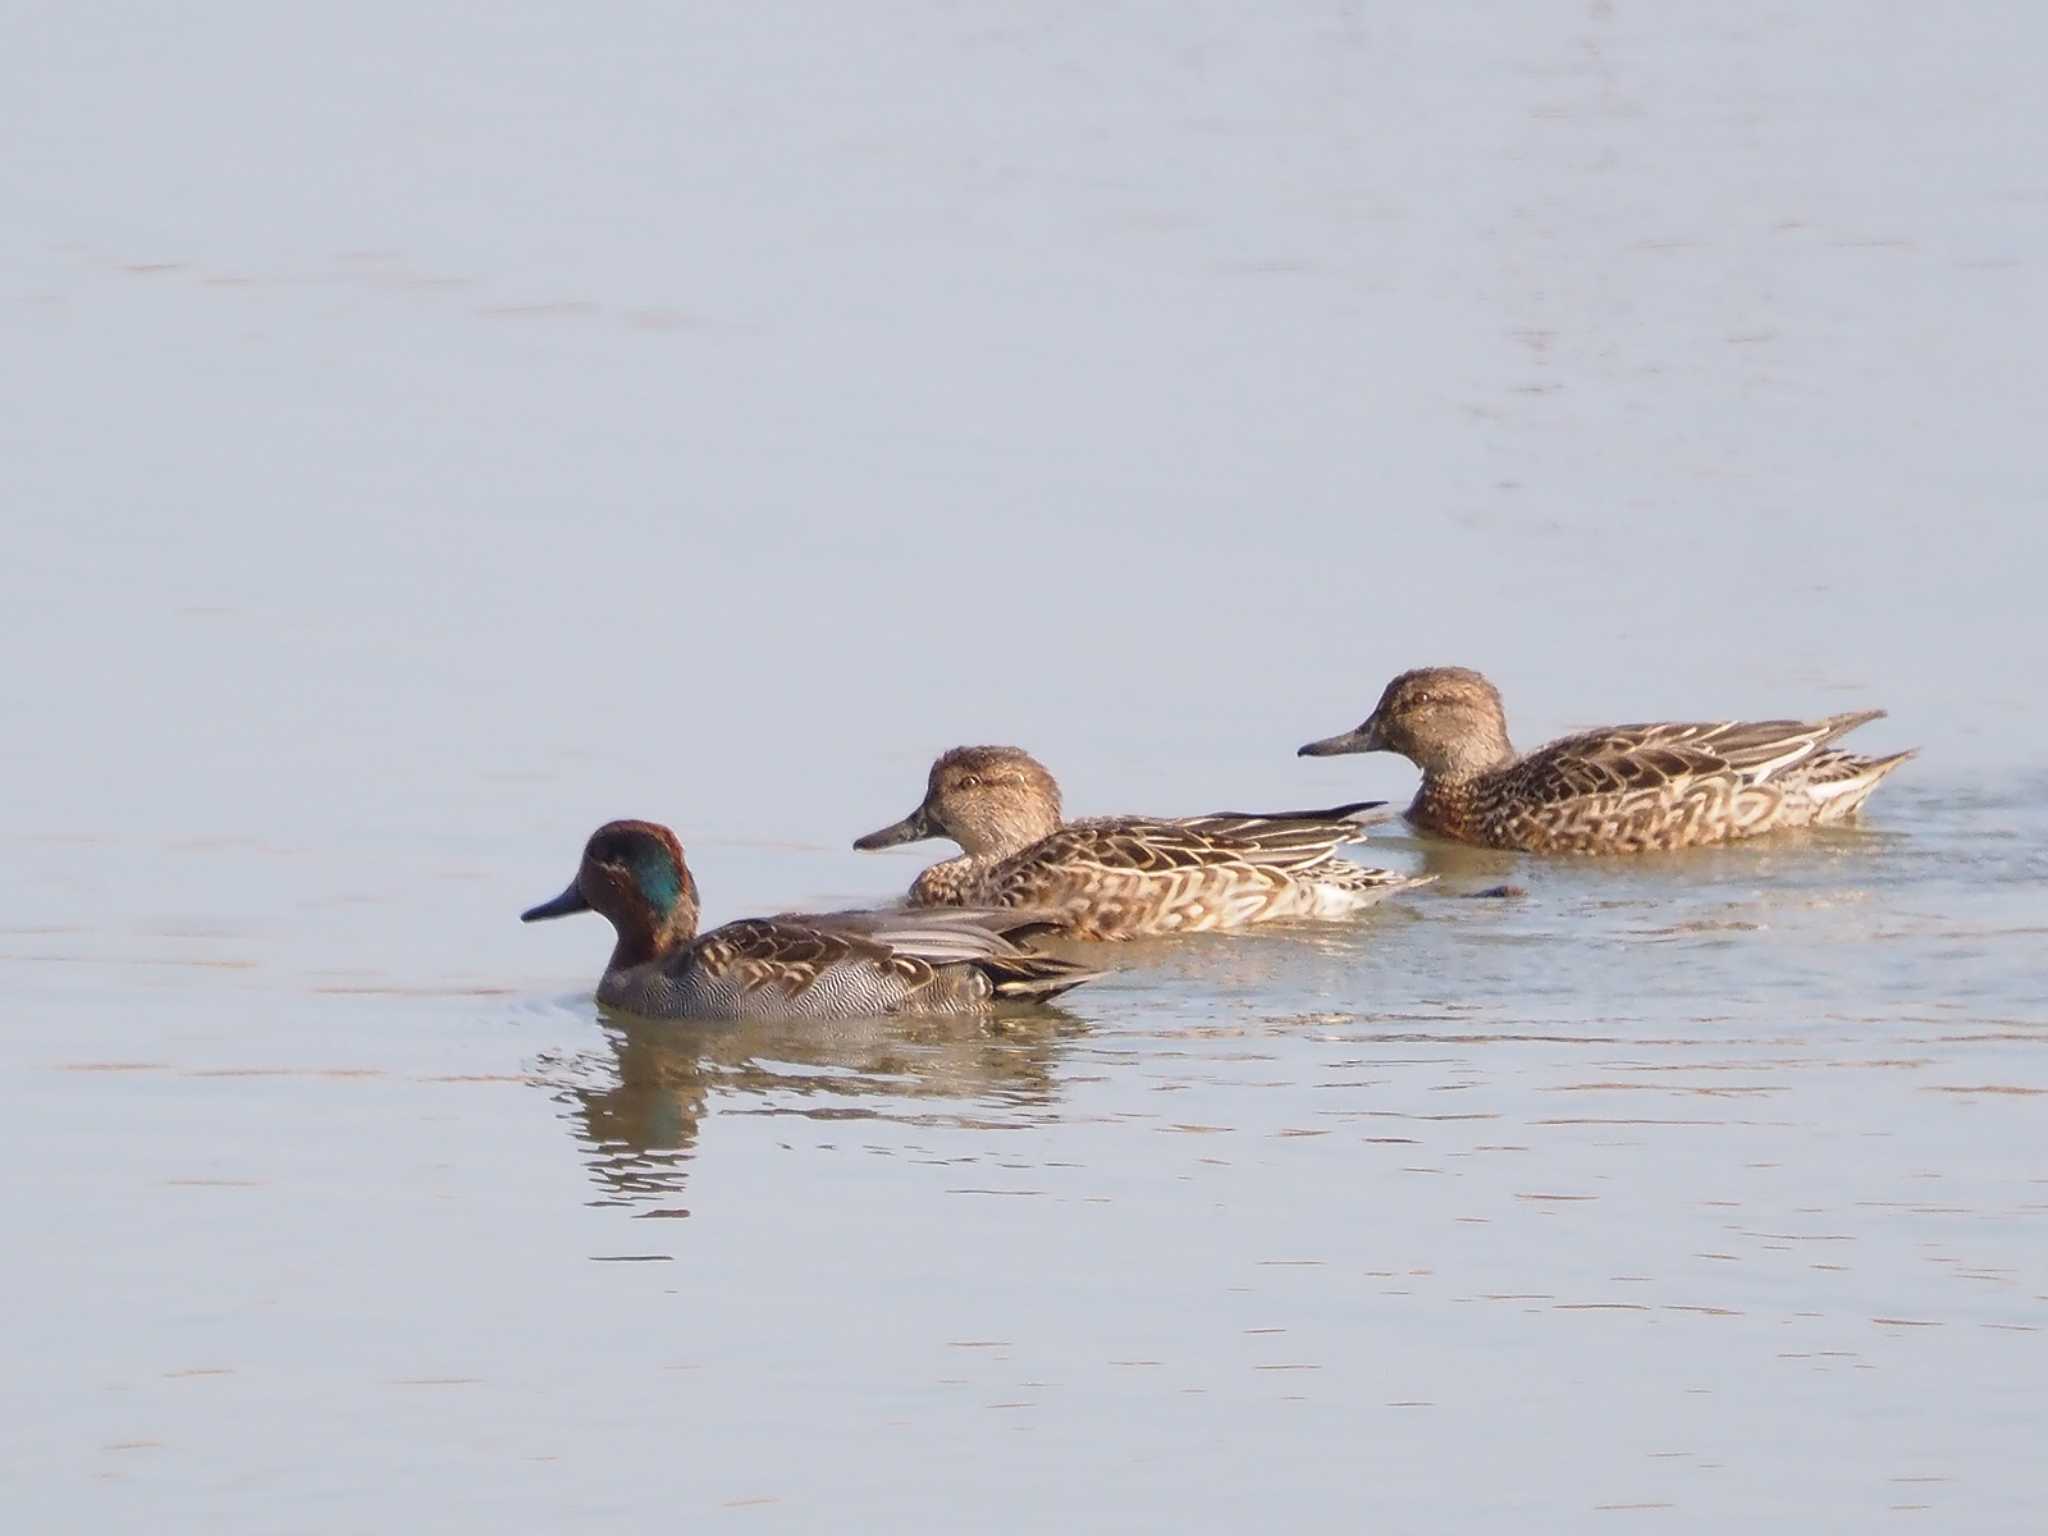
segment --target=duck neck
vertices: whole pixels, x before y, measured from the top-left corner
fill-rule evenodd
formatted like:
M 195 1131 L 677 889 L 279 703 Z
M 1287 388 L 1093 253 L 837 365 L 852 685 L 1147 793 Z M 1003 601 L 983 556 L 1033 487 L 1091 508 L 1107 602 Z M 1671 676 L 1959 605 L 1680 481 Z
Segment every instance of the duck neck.
M 1461 786 L 1512 765 L 1518 758 L 1503 727 L 1463 734 L 1429 754 L 1427 760 L 1419 761 L 1425 785 Z
M 1484 778 L 1516 760 L 1503 732 L 1491 745 L 1472 741 L 1460 742 L 1457 750 L 1434 755 L 1422 767 L 1422 781 L 1406 815 L 1417 826 L 1451 836 L 1460 836 Z
M 1063 824 L 1059 805 L 1055 802 L 1014 808 L 981 824 L 961 827 L 950 833 L 962 848 L 966 860 L 977 868 L 985 868 L 1036 844 L 1060 829 Z
M 659 961 L 690 945 L 696 937 L 699 917 L 699 906 L 693 880 L 685 871 L 678 887 L 664 902 L 645 901 L 613 917 L 617 940 L 607 969 L 619 971 Z

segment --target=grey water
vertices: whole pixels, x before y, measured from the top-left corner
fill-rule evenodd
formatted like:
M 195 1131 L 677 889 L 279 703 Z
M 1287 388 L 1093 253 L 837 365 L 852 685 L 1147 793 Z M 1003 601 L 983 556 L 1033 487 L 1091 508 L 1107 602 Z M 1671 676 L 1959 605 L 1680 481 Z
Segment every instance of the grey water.
M 2048 187 L 2036 8 L 1575 4 L 678 5 L 301 8 L 232 2 L 196 10 L 13 5 L 0 58 L 0 461 L 5 463 L 0 762 L 0 1117 L 13 1322 L 0 1349 L 0 1470 L 20 1530 L 569 1530 L 649 1514 L 708 1528 L 1518 1530 L 2038 1529 L 2048 1377 L 2048 726 L 2042 717 Z M 936 846 L 857 856 L 849 839 L 908 810 L 942 747 L 1015 740 L 1054 769 L 1075 813 L 1282 807 L 1413 791 L 1398 759 L 1296 760 L 1296 744 L 1358 723 L 1393 671 L 1443 661 L 1489 672 L 1521 746 L 1601 721 L 1889 710 L 1856 744 L 1921 750 L 1852 830 L 1680 857 L 1569 863 L 1441 849 L 1389 827 L 1362 856 L 1442 879 L 1357 921 L 1116 948 L 1113 977 L 1004 1022 L 698 1027 L 604 1018 L 589 998 L 608 943 L 596 919 L 521 928 L 602 819 L 645 815 L 679 830 L 713 919 L 892 899 Z

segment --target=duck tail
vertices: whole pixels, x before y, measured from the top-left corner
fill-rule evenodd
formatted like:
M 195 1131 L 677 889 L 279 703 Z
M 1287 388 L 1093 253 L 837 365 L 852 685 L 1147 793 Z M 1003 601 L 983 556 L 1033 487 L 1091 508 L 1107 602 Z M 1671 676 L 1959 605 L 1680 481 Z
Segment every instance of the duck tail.
M 1346 858 L 1334 856 L 1323 865 L 1317 867 L 1310 876 L 1316 883 L 1346 890 L 1375 892 L 1384 895 L 1433 883 L 1440 877 L 1434 874 L 1420 875 L 1406 875 L 1396 871 L 1361 864 Z
M 1395 871 L 1363 865 L 1342 857 L 1333 857 L 1304 878 L 1309 888 L 1308 915 L 1323 918 L 1343 918 L 1379 904 L 1391 895 L 1433 883 L 1438 877 L 1434 875 L 1408 876 Z
M 1873 721 L 1887 717 L 1888 711 L 1879 708 L 1848 712 L 1826 717 L 1817 722 L 1822 731 L 1815 741 L 1816 746 L 1822 745 Z
M 1853 818 L 1877 786 L 1898 767 L 1918 754 L 1917 747 L 1878 758 L 1862 757 L 1840 752 L 1823 754 L 1803 783 L 1804 792 L 1814 805 L 1813 821 L 1820 825 L 1829 825 Z
M 986 962 L 982 968 L 989 978 L 996 998 L 1005 1001 L 1044 1002 L 1106 974 L 1051 955 L 1028 952 Z

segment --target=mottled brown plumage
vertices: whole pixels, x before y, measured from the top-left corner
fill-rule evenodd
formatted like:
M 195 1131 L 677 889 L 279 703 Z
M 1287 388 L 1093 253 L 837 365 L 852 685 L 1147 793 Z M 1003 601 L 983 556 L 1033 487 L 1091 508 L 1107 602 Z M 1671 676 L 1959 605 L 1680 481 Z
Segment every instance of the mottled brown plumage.
M 901 1013 L 952 1014 L 983 1011 L 997 1002 L 1046 1000 L 1099 974 L 1026 947 L 1020 940 L 1058 925 L 1029 911 L 863 912 L 796 914 L 738 920 L 698 937 L 699 899 L 680 844 L 668 828 L 644 821 L 615 821 L 589 838 L 575 881 L 559 896 L 522 914 L 526 922 L 594 909 L 613 922 L 617 942 L 597 990 L 599 1002 L 649 1016 L 713 1019 L 844 1018 Z
M 1870 759 L 1827 747 L 1832 740 L 1884 713 L 1877 709 L 1803 721 L 1628 724 L 1579 733 L 1518 757 L 1509 741 L 1501 698 L 1491 683 L 1470 669 L 1441 667 L 1404 672 L 1388 685 L 1372 715 L 1355 730 L 1304 746 L 1302 756 L 1388 750 L 1410 758 L 1423 772 L 1423 782 L 1407 818 L 1422 830 L 1467 843 L 1536 852 L 1600 854 L 1679 849 L 1740 839 L 1780 829 L 1838 823 L 1854 816 L 1875 786 L 1913 752 Z
M 1058 785 L 1029 754 L 1013 747 L 961 747 L 940 756 L 931 770 L 924 802 L 902 821 L 856 841 L 864 849 L 944 835 L 960 844 L 964 856 L 927 868 L 910 887 L 913 907 L 1027 908 L 1051 912 L 1076 936 L 1104 939 L 1226 928 L 1282 917 L 1338 917 L 1359 911 L 1394 891 L 1427 882 L 1353 863 L 1336 852 L 1367 837 L 1358 815 L 1377 801 L 1299 813 L 1228 813 L 1180 819 L 1120 817 L 1063 822 Z

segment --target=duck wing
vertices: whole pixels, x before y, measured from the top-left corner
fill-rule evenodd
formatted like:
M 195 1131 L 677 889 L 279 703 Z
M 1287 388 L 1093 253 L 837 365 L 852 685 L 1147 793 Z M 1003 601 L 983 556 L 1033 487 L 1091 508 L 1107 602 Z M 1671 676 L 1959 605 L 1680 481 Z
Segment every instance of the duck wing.
M 1695 780 L 1724 776 L 1745 785 L 1761 785 L 1808 759 L 1828 742 L 1885 713 L 1881 709 L 1835 715 L 1815 721 L 1707 722 L 1642 723 L 1608 727 L 1563 738 L 1535 751 L 1511 770 L 1515 800 L 1537 804 L 1638 790 L 1677 790 Z
M 784 914 L 768 921 L 776 925 L 854 941 L 934 963 L 970 963 L 1024 952 L 1022 941 L 1060 927 L 1058 914 L 1027 907 L 1000 909 L 927 907 L 892 909 L 860 909 L 818 914 Z
M 945 974 L 964 966 L 985 976 L 990 996 L 1008 1001 L 1045 1001 L 1104 973 L 1032 948 L 1020 941 L 1061 928 L 1059 916 L 1027 906 L 1014 909 L 916 908 L 785 915 L 728 924 L 698 942 L 710 962 L 745 975 L 748 988 L 778 986 L 794 998 L 831 971 L 862 970 L 885 982 L 892 1008 L 913 1011 L 920 1006 L 920 994 L 939 995 Z M 714 961 L 707 954 L 714 941 L 719 949 Z
M 1383 800 L 1348 803 L 1320 809 L 1260 813 L 1222 812 L 1174 820 L 1172 824 L 1218 838 L 1243 839 L 1258 843 L 1270 841 L 1280 843 L 1312 836 L 1334 836 L 1333 847 L 1342 843 L 1366 841 L 1365 829 L 1392 819 Z
M 1365 826 L 1342 812 L 1366 809 L 1366 805 L 1333 811 L 1276 816 L 1235 813 L 1180 819 L 1117 817 L 1071 823 L 1009 860 L 1009 875 L 1053 874 L 1085 879 L 1088 875 L 1157 875 L 1202 868 L 1253 867 L 1282 872 L 1296 871 L 1327 861 L 1341 845 L 1365 841 Z M 1032 886 L 1009 881 L 1021 898 Z
M 904 956 L 902 964 L 888 946 L 852 932 L 835 932 L 792 914 L 771 918 L 741 919 L 707 932 L 671 964 L 676 970 L 694 970 L 703 977 L 729 984 L 743 997 L 774 987 L 793 999 L 809 992 L 829 970 L 850 965 L 880 971 L 893 971 L 900 984 L 914 986 L 929 982 L 931 967 Z

